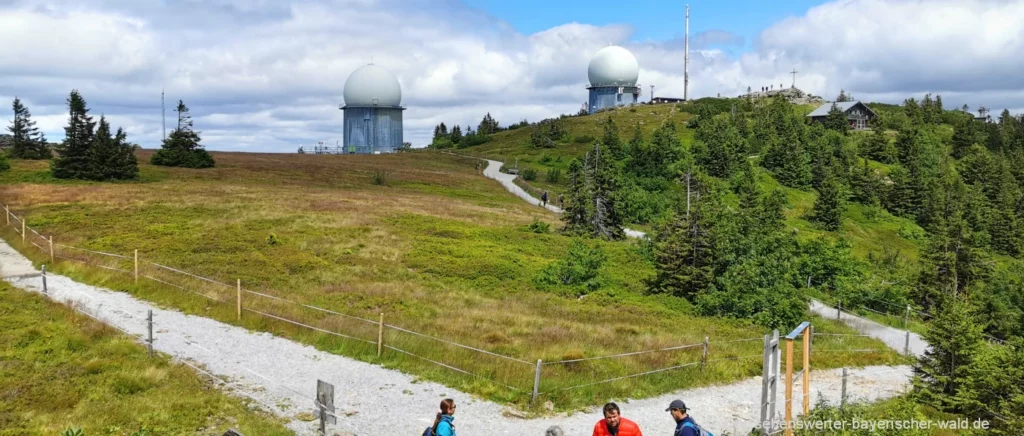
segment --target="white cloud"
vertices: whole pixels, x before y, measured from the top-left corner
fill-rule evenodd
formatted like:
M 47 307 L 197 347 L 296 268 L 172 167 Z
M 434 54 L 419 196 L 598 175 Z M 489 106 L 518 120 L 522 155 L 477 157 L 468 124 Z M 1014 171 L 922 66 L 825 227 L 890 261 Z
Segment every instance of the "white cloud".
M 341 112 L 337 110 L 346 75 L 371 60 L 392 70 L 402 83 L 406 138 L 419 146 L 427 142 L 434 123 L 475 125 L 486 111 L 507 124 L 523 118 L 534 120 L 576 111 L 586 98 L 586 68 L 591 54 L 610 43 L 628 46 L 639 58 L 645 97 L 653 83 L 659 96 L 682 96 L 683 52 L 678 40 L 630 42 L 633 29 L 626 25 L 597 26 L 572 22 L 530 35 L 515 32 L 504 22 L 468 8 L 456 0 L 170 0 L 166 2 L 140 2 L 133 0 L 22 0 L 0 8 L 0 103 L 20 95 L 52 140 L 63 136 L 65 94 L 74 87 L 82 91 L 95 115 L 103 113 L 129 131 L 130 139 L 147 147 L 157 147 L 160 136 L 159 90 L 166 87 L 169 105 L 181 97 L 191 108 L 208 148 L 263 151 L 293 151 L 299 143 L 340 139 Z M 797 85 L 814 94 L 835 96 L 842 87 L 861 99 L 897 102 L 910 95 L 942 94 L 947 105 L 1024 108 L 1024 81 L 1018 73 L 1024 66 L 1024 1 L 939 0 L 918 1 L 842 0 L 818 6 L 763 30 L 751 51 L 734 58 L 715 48 L 691 44 L 690 97 L 740 94 L 749 86 L 791 84 L 790 70 L 798 68 Z M 726 45 L 737 42 L 729 33 L 717 31 L 704 37 Z M 6 103 L 0 109 L 0 119 L 11 116 Z

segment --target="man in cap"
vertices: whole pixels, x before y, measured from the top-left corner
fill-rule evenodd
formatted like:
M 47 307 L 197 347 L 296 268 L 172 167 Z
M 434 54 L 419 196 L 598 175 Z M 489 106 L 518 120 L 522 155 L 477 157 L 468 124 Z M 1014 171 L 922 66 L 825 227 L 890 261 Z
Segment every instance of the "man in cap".
M 670 412 L 672 417 L 676 422 L 676 428 L 673 436 L 700 436 L 700 428 L 692 418 L 687 413 L 688 408 L 682 400 L 677 399 L 672 401 L 666 411 Z

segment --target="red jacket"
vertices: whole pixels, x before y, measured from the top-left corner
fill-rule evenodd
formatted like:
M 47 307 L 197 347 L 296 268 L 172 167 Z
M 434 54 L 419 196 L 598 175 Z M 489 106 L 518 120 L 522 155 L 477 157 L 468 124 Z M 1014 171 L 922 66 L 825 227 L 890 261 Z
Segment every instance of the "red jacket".
M 637 424 L 625 418 L 620 418 L 618 436 L 642 436 L 642 432 Z M 607 427 L 606 420 L 602 419 L 594 426 L 593 436 L 610 436 Z

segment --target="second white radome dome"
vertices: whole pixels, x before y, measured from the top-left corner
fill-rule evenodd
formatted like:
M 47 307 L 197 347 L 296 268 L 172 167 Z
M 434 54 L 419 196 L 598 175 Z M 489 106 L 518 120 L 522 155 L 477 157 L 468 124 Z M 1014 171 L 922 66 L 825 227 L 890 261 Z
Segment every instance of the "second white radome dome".
M 345 104 L 349 106 L 401 106 L 401 88 L 396 76 L 386 68 L 373 64 L 369 64 L 355 70 L 346 80 L 343 93 Z
M 591 86 L 635 86 L 638 79 L 639 67 L 637 59 L 629 50 L 618 46 L 609 46 L 598 51 L 591 60 L 588 69 L 588 75 Z

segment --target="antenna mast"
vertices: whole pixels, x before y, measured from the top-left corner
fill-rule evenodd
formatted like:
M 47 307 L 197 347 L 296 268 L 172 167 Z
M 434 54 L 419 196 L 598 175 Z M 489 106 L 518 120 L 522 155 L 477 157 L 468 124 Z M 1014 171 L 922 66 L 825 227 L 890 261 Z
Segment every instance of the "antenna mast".
M 687 3 L 686 7 L 685 24 L 685 30 L 684 45 L 685 49 L 684 60 L 684 101 L 688 101 L 688 75 L 689 53 L 688 35 L 689 31 L 689 6 Z
M 166 140 L 166 112 L 164 98 L 164 91 L 162 88 L 161 95 L 161 101 L 162 117 L 162 121 L 163 139 Z

